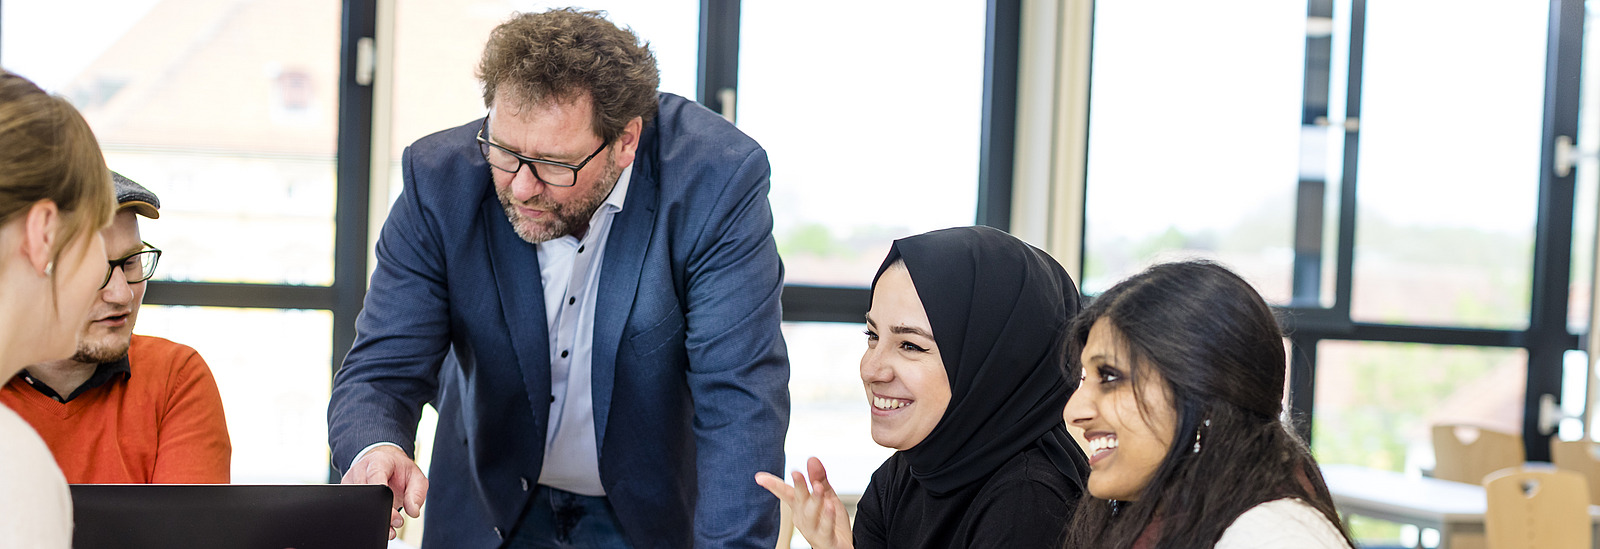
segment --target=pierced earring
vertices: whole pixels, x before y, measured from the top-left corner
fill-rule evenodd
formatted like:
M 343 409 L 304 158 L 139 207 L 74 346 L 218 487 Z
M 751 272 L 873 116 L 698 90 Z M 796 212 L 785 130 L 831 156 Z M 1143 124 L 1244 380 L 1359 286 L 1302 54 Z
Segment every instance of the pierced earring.
M 1203 429 L 1207 428 L 1210 424 L 1210 419 L 1205 419 L 1201 427 L 1197 427 L 1195 439 L 1191 453 L 1198 453 L 1201 448 L 1201 441 Z
M 48 262 L 44 271 L 44 275 L 47 277 L 53 276 L 53 261 Z

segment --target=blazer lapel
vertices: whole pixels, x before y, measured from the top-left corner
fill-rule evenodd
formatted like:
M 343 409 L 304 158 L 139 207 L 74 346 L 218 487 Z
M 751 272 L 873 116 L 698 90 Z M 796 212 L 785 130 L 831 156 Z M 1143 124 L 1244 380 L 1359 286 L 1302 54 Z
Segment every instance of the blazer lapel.
M 489 238 L 489 254 L 510 341 L 523 376 L 532 414 L 536 418 L 548 418 L 551 390 L 548 326 L 546 317 L 540 267 L 536 248 L 516 235 L 494 194 L 490 192 L 480 208 Z M 543 441 L 545 432 L 535 434 Z
M 601 455 L 613 394 L 618 350 L 625 322 L 631 313 L 646 252 L 653 232 L 658 191 L 651 154 L 654 149 L 650 132 L 646 132 L 641 142 L 623 209 L 614 219 L 602 262 L 595 314 L 592 354 L 592 393 L 597 449 L 597 455 Z

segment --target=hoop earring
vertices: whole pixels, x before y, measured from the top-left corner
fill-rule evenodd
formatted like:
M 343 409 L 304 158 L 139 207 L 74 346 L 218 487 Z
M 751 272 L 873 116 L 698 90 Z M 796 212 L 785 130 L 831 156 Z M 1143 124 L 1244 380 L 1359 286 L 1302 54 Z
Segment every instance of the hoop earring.
M 1208 428 L 1210 424 L 1210 419 L 1205 419 L 1201 427 L 1197 427 L 1195 438 L 1191 453 L 1197 454 L 1201 448 L 1201 442 L 1203 429 Z

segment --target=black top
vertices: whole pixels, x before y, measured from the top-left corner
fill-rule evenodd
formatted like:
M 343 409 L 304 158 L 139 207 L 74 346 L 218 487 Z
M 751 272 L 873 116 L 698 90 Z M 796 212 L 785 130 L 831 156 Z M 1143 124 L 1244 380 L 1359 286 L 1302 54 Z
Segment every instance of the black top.
M 1003 232 L 987 227 L 962 227 L 931 232 L 895 241 L 878 274 L 902 259 L 929 319 L 951 388 L 951 400 L 935 428 L 917 445 L 893 455 L 873 476 L 859 510 L 854 536 L 859 547 L 916 547 L 1055 547 L 1089 473 L 1086 457 L 1066 430 L 1061 412 L 1078 380 L 1066 378 L 1067 324 L 1079 308 L 1077 288 L 1059 264 L 1047 254 Z
M 1060 548 L 1074 506 L 1081 496 L 1081 487 L 1059 471 L 1041 449 L 1033 448 L 1013 457 L 988 478 L 945 495 L 934 495 L 922 484 L 912 479 L 903 453 L 896 453 L 873 474 L 869 487 L 859 503 L 853 529 L 854 544 L 859 549 L 899 547 L 928 548 Z

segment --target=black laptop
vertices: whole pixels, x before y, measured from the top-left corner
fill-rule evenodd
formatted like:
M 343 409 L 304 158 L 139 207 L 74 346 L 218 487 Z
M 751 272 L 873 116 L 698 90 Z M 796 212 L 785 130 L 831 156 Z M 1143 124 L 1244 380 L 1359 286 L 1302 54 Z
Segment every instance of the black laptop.
M 241 549 L 384 549 L 387 544 L 392 493 L 385 485 L 180 485 L 76 484 L 70 486 L 74 511 L 74 549 L 165 549 L 174 548 Z

